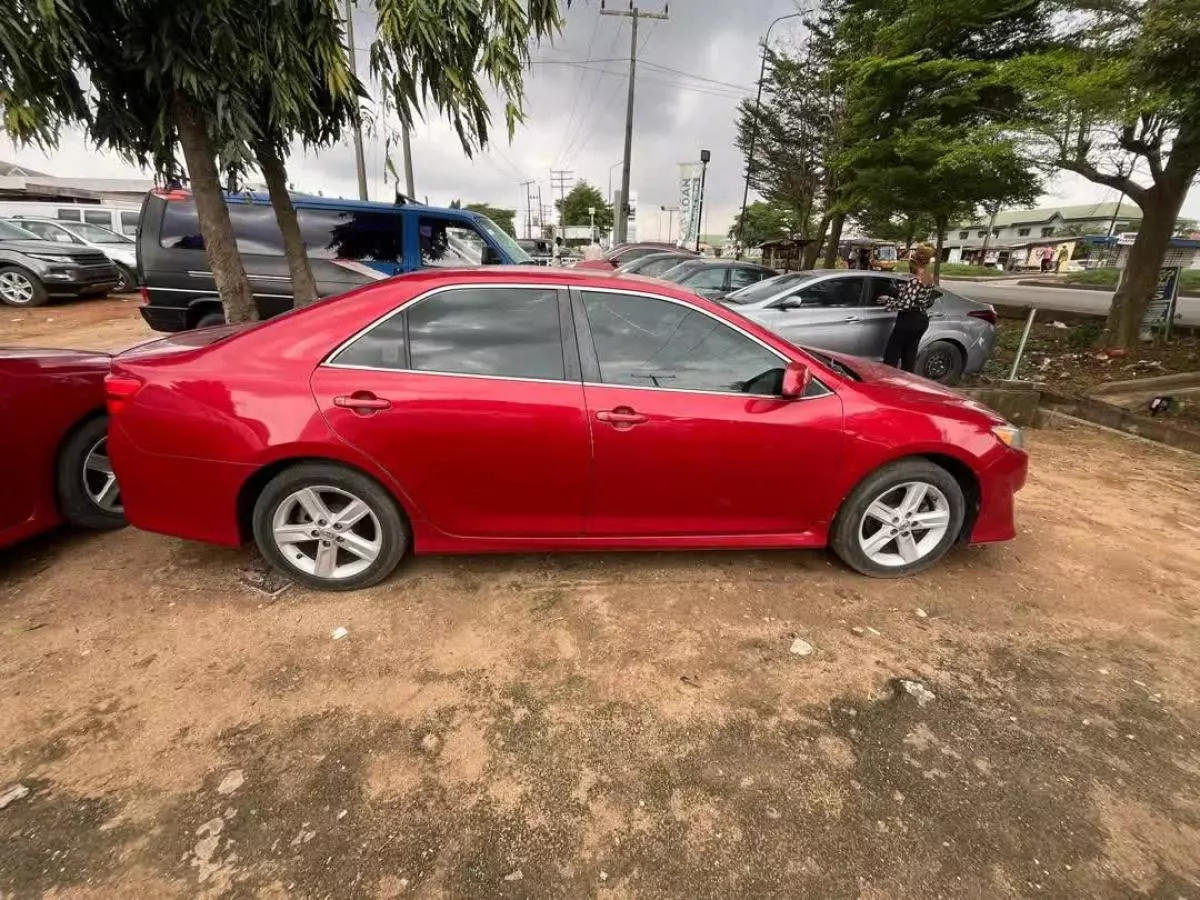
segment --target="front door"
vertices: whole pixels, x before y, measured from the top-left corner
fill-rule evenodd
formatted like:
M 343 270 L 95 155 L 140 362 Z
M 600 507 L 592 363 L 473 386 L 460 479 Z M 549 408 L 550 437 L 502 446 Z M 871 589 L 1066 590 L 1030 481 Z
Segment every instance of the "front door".
M 888 341 L 894 328 L 896 313 L 886 308 L 886 297 L 895 297 L 903 283 L 903 279 L 880 277 L 866 278 L 867 292 L 866 304 L 863 309 L 861 326 L 862 340 L 860 355 L 872 359 L 882 359 Z
M 461 287 L 434 293 L 376 325 L 315 371 L 312 386 L 323 415 L 338 436 L 372 458 L 392 475 L 411 503 L 439 530 L 457 536 L 577 536 L 583 534 L 590 466 L 590 437 L 573 343 L 564 342 L 563 313 L 570 322 L 565 292 L 544 288 L 493 288 Z
M 858 276 L 824 278 L 795 290 L 790 294 L 775 301 L 768 309 L 762 310 L 756 318 L 762 325 L 796 344 L 859 356 L 865 349 L 862 331 L 864 278 Z
M 778 397 L 785 358 L 717 317 L 677 301 L 607 290 L 583 291 L 576 308 L 593 445 L 593 477 L 588 516 L 589 534 L 612 536 L 771 534 L 805 532 L 832 502 L 827 494 L 843 445 L 840 399 L 817 382 L 807 399 L 785 400 Z

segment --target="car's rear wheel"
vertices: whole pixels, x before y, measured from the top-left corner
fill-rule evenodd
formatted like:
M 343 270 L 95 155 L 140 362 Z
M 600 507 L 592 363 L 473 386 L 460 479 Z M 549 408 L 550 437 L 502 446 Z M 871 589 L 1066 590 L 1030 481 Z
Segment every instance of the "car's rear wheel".
M 194 326 L 196 328 L 202 328 L 221 325 L 225 324 L 224 315 L 218 311 L 206 313 L 199 317 Z
M 949 472 L 929 460 L 909 459 L 890 464 L 871 474 L 854 489 L 839 510 L 831 534 L 831 547 L 845 563 L 860 573 L 874 577 L 891 578 L 916 573 L 934 564 L 953 546 L 961 532 L 966 512 L 966 504 L 961 486 Z
M 945 384 L 955 384 L 960 380 L 965 366 L 965 360 L 962 350 L 951 341 L 938 340 L 932 342 L 920 351 L 916 364 L 916 373 L 928 379 Z
M 32 307 L 44 305 L 50 297 L 40 279 L 19 267 L 0 267 L 0 301 L 15 307 Z
M 65 520 L 76 526 L 93 529 L 110 529 L 123 526 L 125 521 L 120 489 L 107 453 L 108 416 L 100 415 L 87 421 L 69 436 L 60 450 L 56 475 L 56 490 L 60 512 Z
M 410 536 L 406 522 L 394 499 L 369 477 L 336 464 L 306 463 L 287 469 L 270 481 L 258 498 L 253 511 L 253 533 L 263 557 L 288 577 L 315 588 L 326 590 L 349 590 L 374 585 L 392 573 L 405 554 Z

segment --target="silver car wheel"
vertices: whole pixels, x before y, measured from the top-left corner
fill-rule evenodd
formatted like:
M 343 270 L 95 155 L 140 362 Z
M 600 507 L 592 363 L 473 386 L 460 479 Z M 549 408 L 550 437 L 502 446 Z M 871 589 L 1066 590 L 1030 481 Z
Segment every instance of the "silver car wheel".
M 888 567 L 902 567 L 918 562 L 934 551 L 945 537 L 951 518 L 950 506 L 946 497 L 938 487 L 925 482 L 908 482 L 890 487 L 870 504 L 859 523 L 858 540 L 863 553 L 874 563 Z
M 285 560 L 297 569 L 314 577 L 335 580 L 351 578 L 363 572 L 377 560 L 382 550 L 382 529 L 378 517 L 362 499 L 345 490 L 327 485 L 313 485 L 288 494 L 276 507 L 272 520 L 272 534 L 275 545 Z
M 15 271 L 0 272 L 0 298 L 12 305 L 27 305 L 32 301 L 35 292 L 33 283 L 22 273 Z
M 119 485 L 115 476 L 107 452 L 107 438 L 102 438 L 93 445 L 85 457 L 82 476 L 86 494 L 95 505 L 104 511 L 119 514 L 123 514 Z

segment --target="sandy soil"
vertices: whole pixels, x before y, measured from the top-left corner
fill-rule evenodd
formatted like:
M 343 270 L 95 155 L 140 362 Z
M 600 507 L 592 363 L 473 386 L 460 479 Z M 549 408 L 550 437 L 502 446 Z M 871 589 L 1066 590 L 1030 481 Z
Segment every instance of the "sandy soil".
M 142 301 L 138 294 L 130 293 L 99 298 L 67 301 L 54 301 L 42 307 L 20 309 L 0 304 L 0 346 L 32 346 L 83 349 L 117 350 L 160 336 L 144 323 L 138 311 Z
M 1032 479 L 1019 504 L 1021 537 L 1007 545 L 959 552 L 933 571 L 903 583 L 864 580 L 817 552 L 668 554 L 414 559 L 377 589 L 329 596 L 293 587 L 273 598 L 245 585 L 257 571 L 251 551 L 224 551 L 140 532 L 51 535 L 0 554 L 0 798 L 15 783 L 30 791 L 0 811 L 0 895 L 23 897 L 753 897 L 1200 897 L 1200 459 L 1088 430 L 1035 434 Z M 789 652 L 797 636 L 816 648 L 808 657 Z

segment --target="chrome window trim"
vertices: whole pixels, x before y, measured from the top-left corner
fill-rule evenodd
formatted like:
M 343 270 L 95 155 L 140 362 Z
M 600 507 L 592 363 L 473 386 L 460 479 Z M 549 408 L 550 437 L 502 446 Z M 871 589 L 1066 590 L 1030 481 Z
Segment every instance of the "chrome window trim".
M 433 288 L 380 316 L 342 342 L 319 363 L 319 367 L 338 369 L 481 379 L 549 384 L 571 384 L 594 387 L 733 397 L 782 400 L 779 395 L 768 395 L 729 391 L 711 391 L 662 387 L 597 383 L 566 378 L 562 379 L 542 379 L 531 377 L 445 372 L 403 368 L 376 367 L 332 362 L 337 355 L 367 333 L 424 300 L 446 291 L 483 288 L 496 289 L 574 290 L 635 296 L 673 303 L 701 313 L 730 328 L 772 353 L 786 365 L 791 359 L 740 327 L 687 301 L 648 292 L 618 288 L 582 286 L 557 282 L 527 283 L 507 283 L 482 282 L 478 283 L 449 285 Z M 813 378 L 823 388 L 823 393 L 808 397 L 793 398 L 792 402 L 816 399 L 836 393 L 819 379 Z

